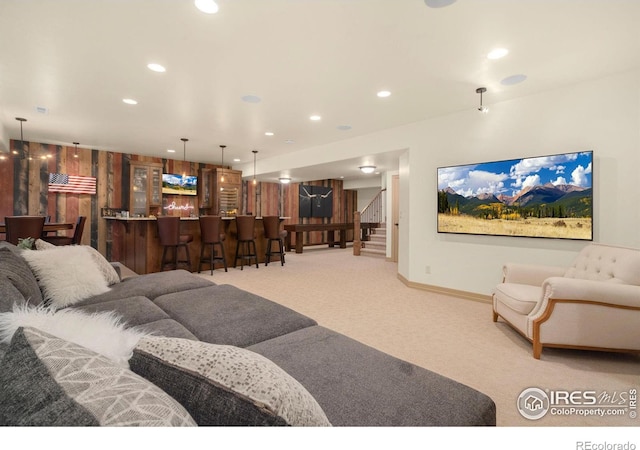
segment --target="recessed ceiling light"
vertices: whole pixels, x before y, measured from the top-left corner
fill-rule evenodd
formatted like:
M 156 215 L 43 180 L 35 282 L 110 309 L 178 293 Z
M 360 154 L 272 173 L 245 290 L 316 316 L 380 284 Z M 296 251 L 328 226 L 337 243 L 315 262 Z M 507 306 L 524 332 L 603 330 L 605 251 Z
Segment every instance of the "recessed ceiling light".
M 128 98 L 126 98 L 122 100 L 124 103 L 131 105 L 136 105 L 138 102 L 136 100 Z
M 507 77 L 500 81 L 502 85 L 506 85 L 508 86 L 517 84 L 522 82 L 526 80 L 527 76 L 523 74 L 518 74 Z
M 219 8 L 215 1 L 211 0 L 195 0 L 195 6 L 201 11 L 208 14 L 214 14 L 218 12 Z
M 337 127 L 338 130 L 343 131 L 347 131 L 352 129 L 352 126 L 348 125 L 341 125 Z
M 238 158 L 234 158 L 233 161 L 235 162 L 239 162 L 242 161 Z
M 240 98 L 245 102 L 250 103 L 257 103 L 261 102 L 261 98 L 255 95 L 246 95 Z
M 155 63 L 151 63 L 146 66 L 149 68 L 149 69 L 155 72 L 161 73 L 166 72 L 166 68 L 163 66 L 159 64 Z
M 167 149 L 167 152 L 170 153 L 174 153 L 177 151 L 174 149 Z
M 487 57 L 490 59 L 498 59 L 502 58 L 507 55 L 509 51 L 507 49 L 503 48 L 495 48 L 488 53 Z
M 382 90 L 384 91 L 379 91 L 377 94 L 378 97 L 383 98 L 389 97 L 391 94 L 391 92 L 390 91 Z
M 319 121 L 321 120 L 321 116 L 317 115 L 312 115 L 311 117 L 310 115 L 310 120 L 315 121 Z
M 265 132 L 265 135 L 268 136 L 274 136 L 274 133 L 272 132 Z
M 448 6 L 454 3 L 455 3 L 456 0 L 425 0 L 425 4 L 430 7 L 433 8 L 439 8 Z

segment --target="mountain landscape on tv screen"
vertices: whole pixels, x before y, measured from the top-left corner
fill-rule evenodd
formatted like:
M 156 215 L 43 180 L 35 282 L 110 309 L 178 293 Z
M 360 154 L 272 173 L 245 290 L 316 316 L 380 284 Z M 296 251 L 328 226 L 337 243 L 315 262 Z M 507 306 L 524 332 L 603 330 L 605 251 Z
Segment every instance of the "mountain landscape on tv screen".
M 484 194 L 467 197 L 457 194 L 453 189 L 449 187 L 439 192 L 438 205 L 438 212 L 463 214 L 480 218 L 499 218 L 508 214 L 515 214 L 521 218 L 533 217 L 576 218 L 590 218 L 592 214 L 592 188 L 585 188 L 569 184 L 563 185 L 554 185 L 548 182 L 547 184 L 524 188 L 515 196 Z

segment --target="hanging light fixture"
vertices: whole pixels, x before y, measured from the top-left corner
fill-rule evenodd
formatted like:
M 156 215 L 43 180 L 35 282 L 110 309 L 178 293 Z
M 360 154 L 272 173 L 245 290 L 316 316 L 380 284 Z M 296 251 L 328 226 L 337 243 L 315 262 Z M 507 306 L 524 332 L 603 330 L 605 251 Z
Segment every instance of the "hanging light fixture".
M 256 150 L 252 150 L 252 152 L 254 156 L 254 164 L 253 183 L 254 187 L 257 183 L 256 178 L 256 158 L 258 151 Z
M 74 146 L 75 146 L 74 157 L 74 158 L 78 158 L 79 157 L 78 154 L 78 150 L 77 145 L 78 147 L 79 142 L 73 142 Z
M 280 183 L 285 184 L 289 184 L 291 182 L 291 178 L 287 177 L 280 177 L 279 179 Z
M 186 175 L 186 142 L 188 142 L 188 138 L 181 138 L 181 141 L 183 141 L 183 177 L 187 176 Z
M 480 105 L 477 109 L 482 113 L 488 113 L 489 109 L 483 106 L 483 94 L 487 91 L 486 87 L 481 87 L 476 89 L 476 93 L 480 93 Z
M 27 119 L 19 117 L 17 117 L 14 119 L 20 122 L 20 151 L 19 151 L 14 148 L 13 153 L 13 154 L 17 156 L 19 155 L 20 159 L 24 159 L 26 157 L 29 159 L 31 159 L 29 155 L 28 154 L 28 150 L 25 154 L 24 146 L 23 131 L 23 123 L 27 121 Z
M 226 145 L 220 145 L 222 158 L 221 161 L 221 174 L 220 181 L 223 182 L 224 182 L 224 150 L 226 147 Z

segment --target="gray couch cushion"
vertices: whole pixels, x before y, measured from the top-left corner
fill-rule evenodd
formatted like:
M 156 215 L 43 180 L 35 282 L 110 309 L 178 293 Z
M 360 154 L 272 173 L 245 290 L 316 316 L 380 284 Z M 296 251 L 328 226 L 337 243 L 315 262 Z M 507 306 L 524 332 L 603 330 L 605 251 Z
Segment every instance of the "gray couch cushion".
M 209 286 L 215 286 L 215 283 L 184 270 L 178 270 L 161 272 L 131 277 L 126 279 L 119 283 L 110 286 L 111 290 L 103 294 L 98 295 L 82 302 L 83 306 L 111 300 L 131 297 L 136 296 L 143 296 L 152 300 L 161 295 Z
M 453 380 L 386 354 L 326 328 L 316 326 L 307 328 L 267 341 L 259 343 L 247 348 L 270 359 L 301 383 L 316 399 L 334 426 L 461 426 L 496 425 L 495 403 L 488 396 Z
M 128 298 L 113 300 L 97 303 L 92 303 L 88 305 L 79 304 L 78 306 L 74 306 L 73 309 L 81 310 L 88 313 L 107 311 L 114 311 L 125 322 L 127 327 L 135 326 L 163 319 L 168 319 L 169 317 L 165 312 L 146 297 L 137 296 Z
M 3 277 L 2 282 L 8 281 L 12 283 L 22 296 L 24 301 L 28 301 L 32 305 L 39 305 L 43 300 L 42 294 L 35 276 L 26 262 L 18 253 L 6 247 L 0 248 L 0 277 Z M 7 311 L 5 304 L 7 300 L 2 300 L 3 310 Z
M 193 334 L 182 325 L 173 319 L 162 319 L 156 321 L 147 323 L 138 327 L 140 330 L 152 333 L 152 335 L 157 336 L 174 337 L 195 340 L 199 340 Z
M 206 342 L 244 347 L 316 324 L 314 320 L 281 305 L 230 285 L 215 285 L 204 288 L 164 295 L 155 299 L 156 304 L 193 333 L 198 339 Z

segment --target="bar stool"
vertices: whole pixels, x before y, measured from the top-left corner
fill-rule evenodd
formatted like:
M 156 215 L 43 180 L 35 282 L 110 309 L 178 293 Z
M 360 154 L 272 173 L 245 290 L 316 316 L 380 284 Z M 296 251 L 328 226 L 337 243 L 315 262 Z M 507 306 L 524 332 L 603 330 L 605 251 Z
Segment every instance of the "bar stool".
M 190 272 L 191 270 L 191 262 L 188 244 L 193 241 L 193 235 L 189 234 L 180 234 L 180 217 L 176 216 L 159 216 L 157 220 L 159 241 L 163 248 L 161 263 L 161 271 L 166 267 L 176 269 L 178 268 L 178 264 L 182 263 L 187 265 Z M 186 259 L 182 260 L 178 260 L 178 251 L 180 247 L 185 248 Z M 167 260 L 167 252 L 171 249 L 173 253 L 173 257 Z
M 43 236 L 41 239 L 57 246 L 68 245 L 79 245 L 81 242 L 83 231 L 86 222 L 87 216 L 79 216 L 76 222 L 74 232 L 72 237 L 66 236 Z
M 42 236 L 45 217 L 43 216 L 5 216 L 6 236 L 6 241 L 10 242 L 11 244 L 18 245 L 20 240 L 28 237 L 33 238 L 34 242 Z
M 237 238 L 236 253 L 235 255 L 234 268 L 236 267 L 238 258 L 241 260 L 241 270 L 243 270 L 244 260 L 248 260 L 250 265 L 252 259 L 255 259 L 256 268 L 259 268 L 257 254 L 255 239 L 255 216 L 244 215 L 246 216 L 236 216 Z
M 266 267 L 271 260 L 271 255 L 279 255 L 281 264 L 283 266 L 285 262 L 284 243 L 284 239 L 287 235 L 287 231 L 285 230 L 280 231 L 280 218 L 277 216 L 264 216 L 263 219 L 264 234 L 267 241 L 265 257 L 265 265 Z M 273 251 L 272 246 L 274 242 L 278 242 L 278 251 Z
M 198 271 L 200 274 L 202 264 L 210 264 L 211 275 L 213 275 L 214 263 L 219 261 L 223 262 L 225 271 L 227 272 L 227 265 L 225 251 L 223 244 L 222 244 L 225 239 L 225 234 L 220 232 L 222 223 L 221 216 L 200 216 L 199 220 L 201 235 L 201 244 L 200 261 Z M 209 256 L 205 258 L 205 249 L 209 247 Z M 221 256 L 216 256 L 216 248 L 218 246 Z

